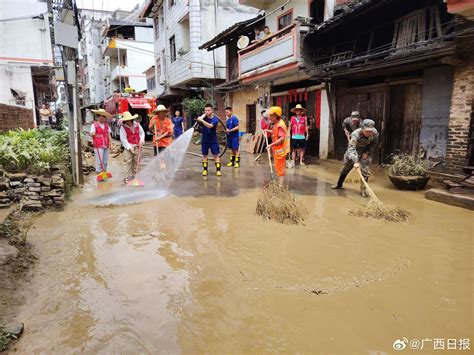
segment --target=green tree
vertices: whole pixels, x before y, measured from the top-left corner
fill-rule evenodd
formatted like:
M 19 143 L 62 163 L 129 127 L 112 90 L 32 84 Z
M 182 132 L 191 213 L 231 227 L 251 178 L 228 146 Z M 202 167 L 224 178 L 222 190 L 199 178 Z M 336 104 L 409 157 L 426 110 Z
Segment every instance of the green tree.
M 199 97 L 191 98 L 187 98 L 183 100 L 183 108 L 186 113 L 188 117 L 194 118 L 200 115 L 204 112 L 204 109 L 206 102 L 201 96 L 197 96 Z

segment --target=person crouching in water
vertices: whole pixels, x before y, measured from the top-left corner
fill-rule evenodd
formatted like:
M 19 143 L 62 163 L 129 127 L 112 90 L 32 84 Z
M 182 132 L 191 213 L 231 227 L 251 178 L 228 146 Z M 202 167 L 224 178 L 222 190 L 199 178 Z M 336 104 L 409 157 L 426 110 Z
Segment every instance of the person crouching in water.
M 343 184 L 345 179 L 353 167 L 361 170 L 362 175 L 367 182 L 370 175 L 369 167 L 373 153 L 377 145 L 379 134 L 375 127 L 375 122 L 370 119 L 365 119 L 362 123 L 362 127 L 352 132 L 347 151 L 344 156 L 344 164 L 341 169 L 339 178 L 337 184 L 330 187 L 333 189 L 343 189 Z M 362 197 L 367 197 L 365 186 L 361 181 L 361 186 L 360 193 Z
M 303 166 L 305 165 L 304 160 L 305 151 L 306 147 L 306 143 L 309 138 L 309 133 L 307 121 L 306 110 L 301 104 L 297 104 L 295 108 L 291 109 L 291 112 L 296 114 L 296 116 L 292 116 L 290 121 L 290 125 L 289 129 L 292 136 L 291 141 L 292 154 L 291 167 L 295 167 L 297 151 L 299 155 L 300 165 Z
M 171 121 L 167 116 L 169 111 L 164 105 L 158 105 L 156 109 L 151 112 L 156 115 L 150 119 L 149 125 L 149 129 L 153 134 L 154 156 L 166 149 L 173 141 L 172 134 L 173 136 L 173 125 Z
M 123 124 L 120 128 L 120 138 L 122 145 L 124 148 L 124 159 L 125 171 L 124 182 L 132 180 L 136 177 L 138 166 L 138 160 L 141 148 L 145 140 L 145 133 L 139 122 L 135 121 L 139 114 L 132 115 L 127 111 L 122 114 L 122 120 Z
M 239 121 L 237 117 L 232 114 L 232 108 L 227 106 L 225 110 L 226 114 L 226 119 L 227 147 L 232 150 L 231 161 L 226 165 L 229 167 L 240 168 L 239 141 Z
M 282 113 L 282 108 L 278 106 L 273 106 L 269 108 L 268 112 L 270 119 L 273 124 L 273 129 L 268 132 L 272 132 L 272 143 L 268 145 L 267 149 L 272 149 L 273 153 L 275 170 L 278 177 L 278 183 L 283 186 L 285 173 L 286 157 L 290 150 L 290 141 L 289 136 L 286 125 L 281 117 Z
M 107 122 L 107 118 L 111 118 L 111 114 L 103 109 L 96 110 L 92 109 L 91 111 L 97 116 L 97 121 L 94 121 L 91 126 L 90 133 L 92 137 L 95 155 L 95 166 L 97 174 L 107 171 L 108 160 L 110 151 L 112 146 L 112 140 L 109 127 Z
M 217 126 L 219 122 L 219 118 L 213 113 L 213 106 L 210 104 L 205 104 L 205 113 L 197 118 L 196 121 L 202 124 L 202 137 L 201 141 L 202 159 L 203 172 L 202 173 L 203 177 L 208 175 L 208 154 L 210 149 L 215 160 L 216 172 L 216 176 L 221 176 L 221 166 L 219 154 L 220 152 L 217 134 Z

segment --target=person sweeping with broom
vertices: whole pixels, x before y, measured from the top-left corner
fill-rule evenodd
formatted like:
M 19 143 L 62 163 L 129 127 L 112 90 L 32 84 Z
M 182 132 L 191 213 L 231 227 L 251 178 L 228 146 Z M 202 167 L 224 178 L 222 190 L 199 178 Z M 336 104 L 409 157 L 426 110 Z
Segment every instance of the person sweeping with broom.
M 343 184 L 347 176 L 353 167 L 360 170 L 365 181 L 368 182 L 370 174 L 369 167 L 372 154 L 377 145 L 379 134 L 375 127 L 375 122 L 370 119 L 365 119 L 362 123 L 362 128 L 356 129 L 351 135 L 347 150 L 344 156 L 344 164 L 341 169 L 339 178 L 337 184 L 331 186 L 332 189 L 343 189 Z M 367 197 L 366 186 L 361 180 L 361 186 L 360 193 L 362 197 Z
M 111 118 L 111 116 L 108 112 L 103 109 L 95 110 L 93 108 L 92 112 L 97 116 L 97 120 L 92 123 L 90 130 L 90 134 L 92 137 L 95 155 L 95 164 L 96 172 L 98 175 L 98 181 L 102 181 L 106 179 L 111 174 L 107 174 L 107 168 L 109 155 L 112 145 L 112 141 L 109 127 L 107 122 L 107 118 Z
M 127 183 L 135 179 L 137 174 L 140 156 L 141 156 L 141 147 L 145 140 L 145 133 L 139 122 L 135 121 L 139 114 L 132 115 L 127 111 L 122 114 L 122 121 L 123 123 L 120 129 L 120 138 L 122 145 L 124 148 L 124 164 L 126 168 L 124 178 L 124 182 Z
M 275 171 L 278 177 L 278 181 L 280 185 L 283 185 L 285 175 L 286 157 L 290 150 L 290 141 L 288 131 L 286 125 L 281 117 L 282 113 L 282 108 L 278 106 L 273 106 L 269 108 L 268 113 L 270 119 L 273 124 L 273 129 L 267 131 L 272 133 L 272 143 L 267 145 L 267 150 L 271 149 L 273 153 L 274 161 Z
M 272 181 L 266 184 L 261 192 L 257 201 L 256 213 L 266 219 L 274 220 L 279 223 L 288 224 L 303 224 L 308 214 L 308 210 L 304 206 L 301 201 L 293 196 L 283 184 L 285 175 L 286 157 L 289 152 L 289 135 L 285 124 L 281 117 L 282 113 L 282 107 L 274 106 L 268 110 L 269 117 L 273 123 L 273 128 L 270 132 L 272 133 L 272 143 L 268 144 L 267 151 Z M 275 169 L 278 177 L 278 183 L 274 180 L 270 154 L 271 149 L 273 152 Z
M 167 116 L 169 110 L 163 105 L 158 105 L 156 109 L 151 112 L 154 114 L 149 123 L 149 128 L 153 135 L 154 155 L 156 156 L 159 151 L 160 153 L 168 147 L 173 141 L 173 125 L 171 121 Z

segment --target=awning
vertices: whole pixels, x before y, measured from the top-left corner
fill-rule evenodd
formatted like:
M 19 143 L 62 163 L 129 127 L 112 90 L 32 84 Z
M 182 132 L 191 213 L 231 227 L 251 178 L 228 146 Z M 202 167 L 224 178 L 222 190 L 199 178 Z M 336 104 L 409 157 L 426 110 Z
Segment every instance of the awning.
M 150 109 L 151 107 L 149 104 L 147 99 L 143 98 L 128 98 L 127 100 L 131 107 L 137 109 Z

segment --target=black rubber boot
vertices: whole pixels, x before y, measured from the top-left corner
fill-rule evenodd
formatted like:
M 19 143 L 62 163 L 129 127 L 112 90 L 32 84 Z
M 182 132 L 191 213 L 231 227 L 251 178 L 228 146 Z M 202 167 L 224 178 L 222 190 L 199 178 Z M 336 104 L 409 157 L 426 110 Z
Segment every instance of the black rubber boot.
M 234 168 L 239 168 L 240 166 L 240 156 L 236 156 L 238 157 L 235 157 L 235 161 Z
M 154 156 L 157 156 L 158 152 L 158 150 L 156 146 L 153 146 L 154 152 Z
M 338 181 L 336 185 L 332 185 L 331 188 L 334 189 L 343 189 L 343 184 L 348 174 L 343 174 L 341 173 L 339 177 Z
M 203 161 L 202 163 L 203 169 L 202 175 L 205 176 L 209 175 L 208 174 L 208 163 L 207 161 Z
M 217 176 L 221 176 L 221 163 L 219 162 L 215 162 L 216 170 L 216 174 Z

